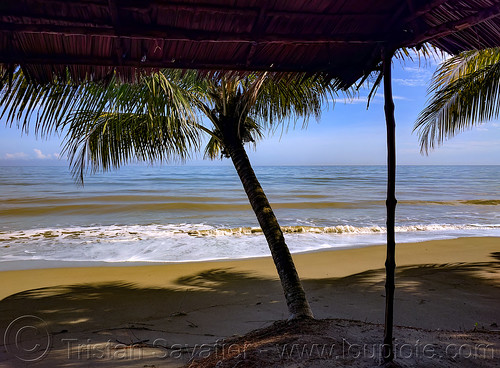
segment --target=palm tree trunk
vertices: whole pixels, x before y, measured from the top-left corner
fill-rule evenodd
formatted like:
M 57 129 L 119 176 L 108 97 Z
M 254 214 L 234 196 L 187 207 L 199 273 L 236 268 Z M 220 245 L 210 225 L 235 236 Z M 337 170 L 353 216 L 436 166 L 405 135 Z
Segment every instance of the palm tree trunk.
M 291 255 L 285 241 L 282 231 L 264 192 L 254 172 L 244 148 L 242 142 L 238 140 L 233 140 L 233 142 L 225 144 L 227 152 L 230 156 L 245 190 L 251 205 L 257 217 L 259 223 L 268 243 L 273 259 L 279 275 L 290 315 L 290 319 L 301 318 L 314 318 L 293 262 Z

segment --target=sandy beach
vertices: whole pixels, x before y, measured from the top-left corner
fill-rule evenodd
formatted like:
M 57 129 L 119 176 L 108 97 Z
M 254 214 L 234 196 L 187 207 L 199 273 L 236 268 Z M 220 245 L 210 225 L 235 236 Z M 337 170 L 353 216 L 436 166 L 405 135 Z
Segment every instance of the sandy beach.
M 246 260 L 133 266 L 81 267 L 51 268 L 0 272 L 2 283 L 0 294 L 0 332 L 5 344 L 1 349 L 0 367 L 30 366 L 41 367 L 89 367 L 98 366 L 171 367 L 185 365 L 194 353 L 201 354 L 214 350 L 214 344 L 222 339 L 242 335 L 252 330 L 269 326 L 275 321 L 287 319 L 287 310 L 271 258 L 255 258 Z M 480 331 L 495 349 L 493 359 L 481 361 L 479 366 L 497 363 L 499 358 L 500 290 L 500 238 L 466 238 L 402 244 L 397 245 L 397 272 L 395 324 L 437 333 L 447 329 L 458 332 Z M 381 324 L 384 317 L 384 245 L 361 248 L 300 254 L 293 257 L 317 319 L 331 318 Z M 373 329 L 382 336 L 383 326 L 371 325 Z M 419 337 L 407 335 L 414 340 Z

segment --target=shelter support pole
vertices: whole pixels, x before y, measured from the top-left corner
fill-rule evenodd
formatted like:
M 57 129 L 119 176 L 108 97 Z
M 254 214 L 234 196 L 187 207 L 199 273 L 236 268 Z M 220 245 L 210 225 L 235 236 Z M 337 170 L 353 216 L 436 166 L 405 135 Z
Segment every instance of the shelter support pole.
M 395 139 L 395 129 L 394 104 L 392 94 L 391 62 L 393 53 L 392 50 L 384 49 L 383 54 L 384 98 L 384 106 L 386 122 L 387 136 L 387 166 L 388 170 L 387 193 L 386 205 L 387 211 L 387 253 L 385 265 L 386 271 L 386 280 L 385 287 L 386 295 L 385 318 L 383 357 L 384 362 L 392 362 L 394 358 L 393 339 L 393 315 L 394 311 L 395 271 L 395 213 L 397 201 L 395 194 L 396 164 Z

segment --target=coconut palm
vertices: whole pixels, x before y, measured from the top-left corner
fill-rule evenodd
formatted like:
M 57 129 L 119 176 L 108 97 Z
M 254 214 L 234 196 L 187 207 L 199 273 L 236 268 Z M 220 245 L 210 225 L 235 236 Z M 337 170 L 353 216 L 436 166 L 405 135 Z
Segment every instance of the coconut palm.
M 428 92 L 433 94 L 428 104 L 420 114 L 413 129 L 418 131 L 422 153 L 427 152 L 459 132 L 469 129 L 473 126 L 498 117 L 500 110 L 500 47 L 482 50 L 466 51 L 445 61 L 438 69 L 434 75 Z
M 199 147 L 203 134 L 209 136 L 205 154 L 210 158 L 225 156 L 232 161 L 267 241 L 280 278 L 291 319 L 313 316 L 279 224 L 249 161 L 244 145 L 261 137 L 264 130 L 293 119 L 303 118 L 305 124 L 310 115 L 319 118 L 323 102 L 334 93 L 334 84 L 322 81 L 320 77 L 306 77 L 294 75 L 278 78 L 268 73 L 226 79 L 207 76 L 201 79 L 196 73 L 171 70 L 140 77 L 137 84 L 121 84 L 114 78 L 106 85 L 91 83 L 75 86 L 67 81 L 58 81 L 54 84 L 39 86 L 33 85 L 18 71 L 14 76 L 10 88 L 5 87 L 2 103 L 9 123 L 16 122 L 21 128 L 28 129 L 30 116 L 39 109 L 34 129 L 43 135 L 55 131 L 66 131 L 64 151 L 69 155 L 74 175 L 83 180 L 84 171 L 107 170 L 118 167 L 134 159 L 151 162 L 186 158 Z

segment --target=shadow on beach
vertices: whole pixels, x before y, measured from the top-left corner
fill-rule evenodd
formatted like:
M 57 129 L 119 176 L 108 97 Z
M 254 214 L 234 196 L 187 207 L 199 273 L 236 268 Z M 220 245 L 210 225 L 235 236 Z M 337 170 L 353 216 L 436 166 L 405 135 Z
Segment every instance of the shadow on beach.
M 87 366 L 89 362 L 113 366 L 118 362 L 102 358 L 111 355 L 121 358 L 120 365 L 141 362 L 160 361 L 167 366 L 176 366 L 190 359 L 194 349 L 206 346 L 207 351 L 213 350 L 215 341 L 244 334 L 249 331 L 271 325 L 273 321 L 287 319 L 286 310 L 279 282 L 275 279 L 257 276 L 253 273 L 236 271 L 230 268 L 215 268 L 177 278 L 172 288 L 140 287 L 134 284 L 120 281 L 88 284 L 66 285 L 29 290 L 12 295 L 0 301 L 2 336 L 11 321 L 21 316 L 35 316 L 44 321 L 50 334 L 51 348 L 46 358 L 30 364 L 37 366 Z M 498 306 L 500 302 L 497 279 L 490 276 L 500 271 L 500 262 L 433 264 L 398 267 L 396 277 L 397 283 L 395 324 L 427 329 L 471 330 L 475 329 L 492 330 L 498 323 Z M 384 269 L 377 269 L 339 278 L 305 279 L 304 285 L 317 318 L 337 318 L 382 324 L 384 313 Z M 12 366 L 17 361 L 3 350 L 0 365 Z M 11 352 L 13 341 L 5 341 L 5 348 Z M 141 356 L 127 356 L 138 348 Z

